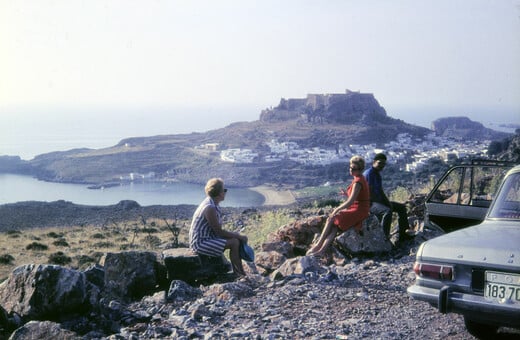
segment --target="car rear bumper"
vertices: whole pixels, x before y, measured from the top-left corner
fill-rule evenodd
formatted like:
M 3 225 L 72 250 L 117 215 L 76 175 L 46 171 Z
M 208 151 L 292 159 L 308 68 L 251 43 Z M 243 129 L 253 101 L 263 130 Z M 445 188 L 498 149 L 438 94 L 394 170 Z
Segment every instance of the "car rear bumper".
M 520 328 L 520 304 L 506 303 L 498 303 L 486 300 L 483 296 L 452 291 L 447 285 L 439 289 L 420 286 L 416 284 L 407 288 L 407 293 L 414 299 L 427 302 L 438 308 L 439 312 L 444 313 L 452 312 L 462 314 L 473 320 L 503 326 Z

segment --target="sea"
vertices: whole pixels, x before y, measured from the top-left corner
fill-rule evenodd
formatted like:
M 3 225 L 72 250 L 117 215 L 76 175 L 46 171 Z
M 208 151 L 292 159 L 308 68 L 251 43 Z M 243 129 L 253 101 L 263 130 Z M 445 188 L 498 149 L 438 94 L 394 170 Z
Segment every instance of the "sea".
M 193 184 L 178 182 L 161 183 L 157 182 L 131 182 L 105 188 L 91 189 L 86 185 L 48 182 L 39 180 L 30 176 L 7 174 L 0 174 L 0 204 L 28 201 L 36 201 L 51 202 L 61 200 L 69 201 L 76 204 L 87 205 L 112 205 L 124 200 L 134 200 L 142 206 L 159 205 L 169 205 L 190 204 L 197 205 L 205 198 L 204 185 Z M 253 207 L 262 205 L 265 200 L 263 196 L 257 192 L 246 188 L 228 188 L 226 198 L 220 205 L 224 207 Z

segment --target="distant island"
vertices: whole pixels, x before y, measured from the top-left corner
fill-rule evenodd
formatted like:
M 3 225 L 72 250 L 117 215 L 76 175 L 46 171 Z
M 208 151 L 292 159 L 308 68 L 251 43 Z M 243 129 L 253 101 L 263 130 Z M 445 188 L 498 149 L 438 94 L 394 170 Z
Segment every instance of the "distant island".
M 42 154 L 29 161 L 22 160 L 18 157 L 6 156 L 0 157 L 0 172 L 5 172 L 31 175 L 43 180 L 57 182 L 82 183 L 97 187 L 108 186 L 121 181 L 151 180 L 158 181 L 181 181 L 191 183 L 203 183 L 210 177 L 222 177 L 230 186 L 255 187 L 260 185 L 302 187 L 320 185 L 327 182 L 344 181 L 348 172 L 346 167 L 349 159 L 353 154 L 359 154 L 369 160 L 377 149 L 387 152 L 391 163 L 398 163 L 403 170 L 413 171 L 422 165 L 428 157 L 448 157 L 450 153 L 457 157 L 467 155 L 482 156 L 491 141 L 505 138 L 509 134 L 489 129 L 464 117 L 441 118 L 432 123 L 432 129 L 411 125 L 401 120 L 390 117 L 372 94 L 347 91 L 339 94 L 310 94 L 305 98 L 281 99 L 277 106 L 262 110 L 259 120 L 251 122 L 237 122 L 222 128 L 200 133 L 155 136 L 124 139 L 114 146 L 101 149 L 80 149 Z

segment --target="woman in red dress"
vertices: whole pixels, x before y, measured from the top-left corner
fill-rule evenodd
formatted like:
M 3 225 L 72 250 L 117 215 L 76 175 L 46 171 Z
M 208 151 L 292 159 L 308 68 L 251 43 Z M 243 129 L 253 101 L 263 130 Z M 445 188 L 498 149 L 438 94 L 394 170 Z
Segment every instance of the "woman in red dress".
M 370 191 L 367 182 L 362 174 L 365 166 L 365 160 L 360 156 L 353 156 L 350 160 L 350 173 L 354 178 L 352 182 L 347 189 L 346 194 L 347 200 L 332 211 L 327 220 L 324 228 L 316 244 L 308 250 L 307 255 L 313 255 L 318 256 L 324 253 L 335 238 L 338 230 L 345 231 L 353 227 L 359 232 L 361 229 L 363 220 L 369 216 L 370 204 Z

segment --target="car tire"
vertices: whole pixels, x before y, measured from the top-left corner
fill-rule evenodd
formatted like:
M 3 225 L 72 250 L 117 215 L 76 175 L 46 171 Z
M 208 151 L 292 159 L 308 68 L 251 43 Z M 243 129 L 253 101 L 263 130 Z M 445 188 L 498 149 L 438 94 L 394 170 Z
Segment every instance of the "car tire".
M 465 327 L 469 333 L 479 339 L 492 339 L 496 337 L 496 333 L 499 327 L 498 326 L 481 323 L 470 319 L 468 317 L 464 316 Z

